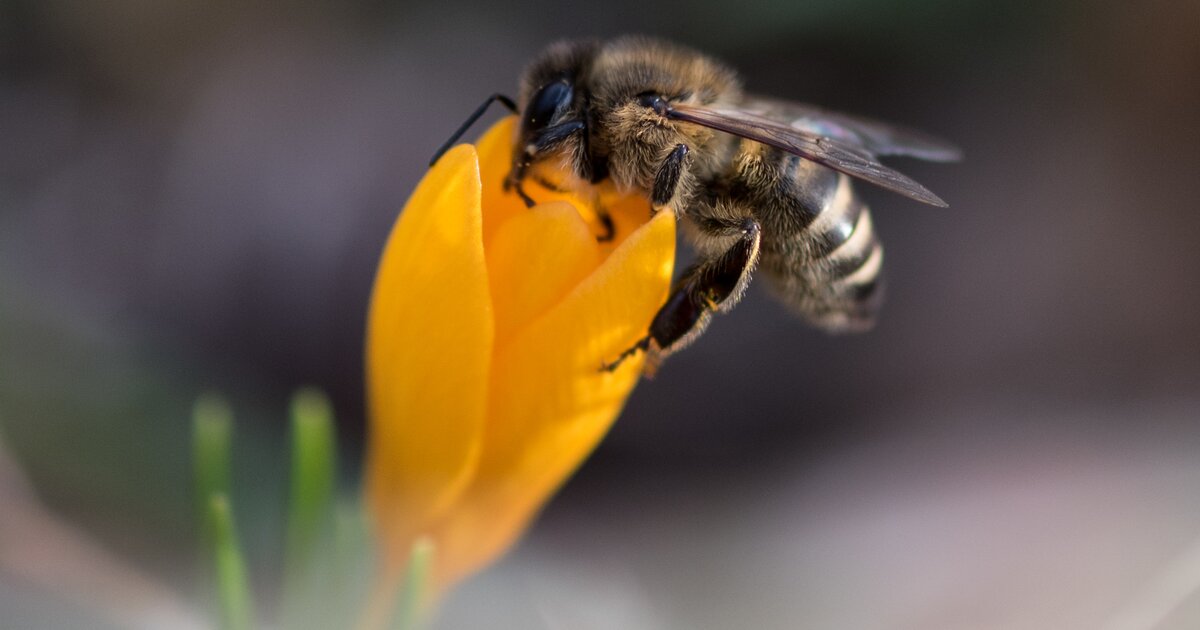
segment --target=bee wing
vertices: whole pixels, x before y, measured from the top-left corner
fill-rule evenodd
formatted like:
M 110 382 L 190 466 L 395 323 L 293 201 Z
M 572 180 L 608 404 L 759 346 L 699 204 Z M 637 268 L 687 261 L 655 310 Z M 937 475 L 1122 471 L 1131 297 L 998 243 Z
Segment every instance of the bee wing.
M 668 118 L 689 122 L 768 145 L 813 161 L 846 174 L 869 182 L 927 204 L 943 207 L 948 205 L 933 193 L 912 179 L 879 163 L 870 150 L 861 143 L 855 143 L 848 139 L 817 133 L 782 123 L 751 111 L 739 109 L 720 109 L 677 104 L 669 104 L 666 111 Z
M 871 119 L 831 111 L 812 105 L 755 96 L 746 99 L 740 108 L 770 119 L 785 122 L 791 126 L 862 147 L 877 156 L 898 155 L 938 162 L 959 161 L 962 157 L 961 151 L 950 143 L 918 131 Z

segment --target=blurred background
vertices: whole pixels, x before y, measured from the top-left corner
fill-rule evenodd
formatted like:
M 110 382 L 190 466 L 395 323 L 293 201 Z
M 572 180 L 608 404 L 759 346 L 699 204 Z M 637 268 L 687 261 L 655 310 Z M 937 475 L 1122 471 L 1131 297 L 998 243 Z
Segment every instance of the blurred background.
M 527 3 L 269 2 L 0 0 L 0 435 L 28 483 L 10 466 L 0 498 L 38 496 L 52 519 L 184 601 L 195 591 L 194 531 L 188 483 L 189 412 L 196 395 L 212 389 L 228 395 L 238 415 L 238 504 L 255 581 L 269 582 L 279 550 L 287 396 L 302 384 L 324 388 L 338 412 L 347 489 L 356 486 L 363 435 L 362 341 L 368 292 L 387 231 L 435 150 L 487 93 L 512 92 L 523 63 L 554 38 L 641 33 L 665 36 L 719 56 L 741 71 L 748 89 L 914 126 L 957 142 L 968 158 L 957 165 L 892 162 L 952 204 L 938 210 L 862 185 L 887 250 L 888 302 L 876 331 L 860 336 L 827 337 L 792 319 L 760 289 L 636 392 L 608 438 L 509 558 L 457 592 L 444 609 L 439 628 L 705 628 L 1136 630 L 1196 628 L 1200 614 L 1200 408 L 1200 2 L 1139 2 L 932 0 L 695 1 L 676 7 L 624 0 Z M 13 537 L 0 541 L 0 627 L 63 627 L 95 618 L 86 599 L 15 569 Z

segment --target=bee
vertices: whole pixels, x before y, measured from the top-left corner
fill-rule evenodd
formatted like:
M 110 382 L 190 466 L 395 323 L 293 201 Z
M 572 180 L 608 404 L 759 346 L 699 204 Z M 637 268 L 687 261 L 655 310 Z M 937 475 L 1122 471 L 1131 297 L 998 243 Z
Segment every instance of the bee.
M 648 354 L 647 373 L 652 373 L 663 359 L 691 344 L 706 328 L 714 314 L 727 312 L 740 301 L 753 275 L 761 275 L 778 298 L 810 323 L 832 332 L 861 331 L 872 326 L 881 302 L 883 249 L 875 233 L 870 212 L 853 188 L 852 179 L 862 180 L 927 204 L 945 207 L 946 203 L 920 184 L 877 161 L 880 156 L 902 155 L 932 161 L 955 161 L 961 156 L 955 147 L 925 134 L 808 105 L 745 94 L 733 69 L 704 54 L 678 45 L 642 37 L 626 37 L 608 41 L 566 41 L 548 46 L 523 72 L 517 101 L 495 93 L 480 106 L 437 153 L 434 162 L 496 101 L 520 116 L 512 164 L 504 185 L 531 206 L 535 203 L 523 185 L 528 181 L 585 192 L 602 185 L 646 196 L 653 212 L 672 208 L 697 255 L 697 261 L 680 275 L 642 339 L 601 368 L 610 371 L 641 350 Z M 599 215 L 611 238 L 611 222 L 600 206 Z M 546 173 L 565 175 L 565 182 L 550 181 Z

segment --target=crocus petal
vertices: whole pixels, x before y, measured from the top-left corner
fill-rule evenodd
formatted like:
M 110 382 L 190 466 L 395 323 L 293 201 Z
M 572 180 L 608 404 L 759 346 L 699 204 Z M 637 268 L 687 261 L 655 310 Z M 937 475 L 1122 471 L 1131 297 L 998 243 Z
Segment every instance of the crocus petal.
M 448 152 L 427 174 L 413 194 L 390 235 L 377 274 L 368 321 L 367 342 L 367 378 L 370 427 L 366 497 L 376 522 L 387 566 L 400 567 L 417 532 L 453 501 L 471 477 L 480 450 L 493 341 L 493 317 L 482 239 L 481 187 L 476 152 L 465 144 Z
M 484 242 L 489 243 L 498 229 L 510 219 L 524 214 L 529 210 L 518 195 L 504 189 L 503 183 L 507 177 L 512 163 L 516 117 L 510 116 L 501 120 L 487 131 L 476 144 L 483 181 L 482 200 L 484 211 Z M 538 196 L 537 201 L 544 202 L 557 200 L 574 201 L 574 196 L 568 193 L 555 193 L 537 186 Z
M 486 248 L 496 320 L 496 340 L 503 340 L 512 336 L 518 329 L 555 304 L 601 263 L 601 256 L 595 238 L 574 207 L 564 202 L 553 202 L 525 210 L 502 225 Z
M 642 356 L 634 357 L 612 373 L 599 369 L 642 336 L 668 291 L 672 270 L 675 232 L 673 218 L 667 211 L 637 230 L 594 272 L 546 314 L 497 347 L 493 366 L 483 453 L 474 479 L 435 533 L 438 542 L 437 579 L 444 588 L 494 560 L 512 544 L 546 500 L 581 463 L 611 426 L 640 374 Z
M 487 131 L 477 143 L 483 186 L 484 230 L 484 243 L 489 244 L 496 233 L 508 220 L 527 214 L 528 208 L 518 195 L 504 189 L 503 183 L 509 172 L 512 162 L 516 117 L 511 116 L 503 119 Z M 602 253 L 607 256 L 629 235 L 638 227 L 646 222 L 650 215 L 650 205 L 643 197 L 636 195 L 620 195 L 606 187 L 601 187 L 603 199 L 584 198 L 572 192 L 555 192 L 530 179 L 525 181 L 525 189 L 539 205 L 560 201 L 570 203 L 595 235 L 605 235 L 606 229 L 593 210 L 597 200 L 608 211 L 616 227 L 614 238 L 599 245 Z M 561 184 L 565 183 L 567 175 L 551 173 L 551 178 Z
M 610 255 L 623 244 L 625 238 L 631 235 L 648 221 L 653 213 L 651 205 L 647 199 L 639 195 L 620 195 L 608 190 L 602 201 L 614 225 L 614 239 L 600 244 L 602 253 L 606 256 Z M 580 211 L 587 221 L 593 224 L 597 222 L 587 203 Z M 673 261 L 674 244 L 668 248 Z
M 364 618 L 364 627 L 377 628 L 386 618 L 411 546 L 419 536 L 429 536 L 435 545 L 432 599 L 462 578 L 494 561 L 512 545 L 538 510 L 596 446 L 616 418 L 640 374 L 644 357 L 635 356 L 612 373 L 600 368 L 638 341 L 667 294 L 673 266 L 675 223 L 669 211 L 649 220 L 650 206 L 643 197 L 623 197 L 604 187 L 591 198 L 550 190 L 531 181 L 527 189 L 540 204 L 531 209 L 501 185 L 511 164 L 514 118 L 497 123 L 474 148 L 460 145 L 446 154 L 421 182 L 393 231 L 379 268 L 368 326 L 368 388 L 371 432 L 367 465 L 367 497 L 382 550 L 382 571 Z M 595 207 L 604 208 L 615 228 L 610 241 L 596 242 L 608 230 Z

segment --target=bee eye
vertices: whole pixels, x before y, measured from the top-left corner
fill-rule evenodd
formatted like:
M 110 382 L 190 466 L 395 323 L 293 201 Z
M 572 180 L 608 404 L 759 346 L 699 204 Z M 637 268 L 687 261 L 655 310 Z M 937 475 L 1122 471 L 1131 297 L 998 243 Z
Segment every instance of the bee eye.
M 653 92 L 647 92 L 637 95 L 638 103 L 643 106 L 654 110 L 657 114 L 666 116 L 667 110 L 667 104 L 661 95 Z
M 545 85 L 534 95 L 526 109 L 526 126 L 531 129 L 539 129 L 548 125 L 555 115 L 570 104 L 573 97 L 573 89 L 569 82 L 564 79 Z

